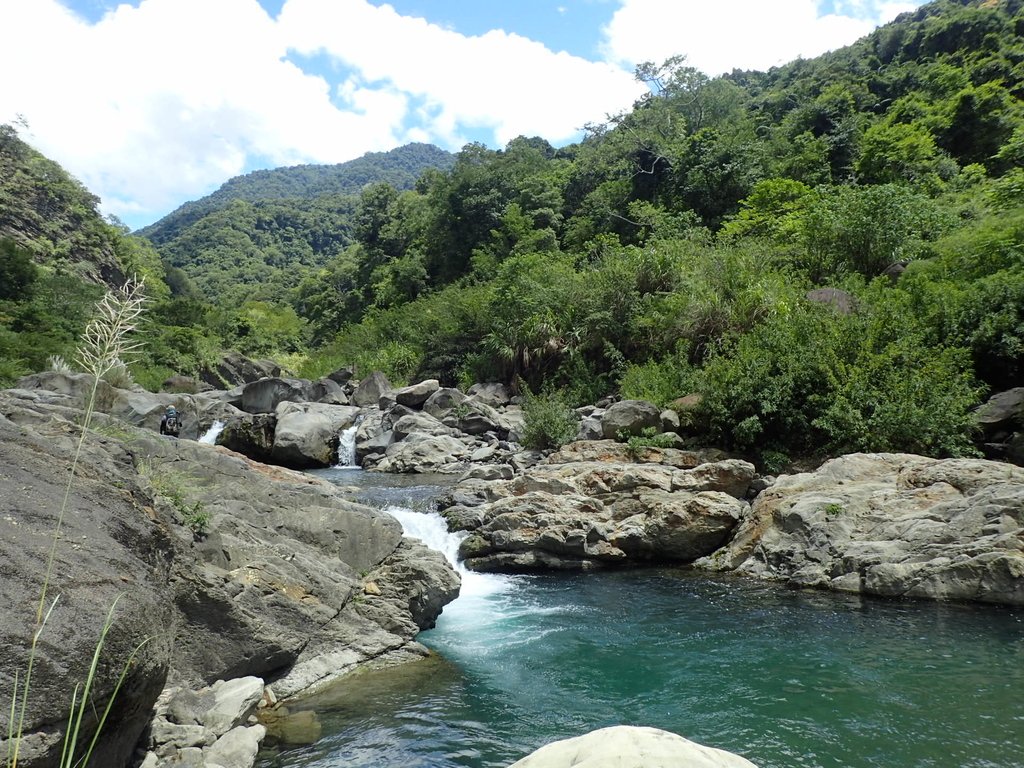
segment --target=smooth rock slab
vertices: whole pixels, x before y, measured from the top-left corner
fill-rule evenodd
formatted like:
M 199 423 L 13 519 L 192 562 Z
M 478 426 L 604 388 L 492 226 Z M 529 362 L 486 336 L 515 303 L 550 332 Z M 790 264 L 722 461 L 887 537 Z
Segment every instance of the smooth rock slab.
M 654 728 L 623 726 L 615 726 L 591 732 L 582 736 L 551 743 L 513 764 L 509 768 L 756 768 L 755 764 L 732 753 L 698 744 L 675 734 Z
M 204 752 L 204 756 L 207 766 L 218 765 L 224 768 L 251 768 L 255 761 L 259 746 L 266 734 L 266 728 L 262 725 L 255 725 L 250 727 L 238 727 L 231 730 L 226 733 Z
M 210 690 L 214 698 L 213 704 L 200 718 L 201 723 L 212 730 L 219 736 L 244 723 L 253 712 L 263 695 L 264 686 L 263 679 L 253 676 L 225 681 L 217 681 Z
M 853 454 L 830 460 L 814 472 L 783 476 L 759 494 L 728 545 L 695 565 L 715 570 L 734 570 L 758 577 L 784 580 L 797 587 L 810 587 L 897 597 L 961 600 L 1024 605 L 1024 469 L 1007 463 L 970 459 L 934 459 L 908 454 Z

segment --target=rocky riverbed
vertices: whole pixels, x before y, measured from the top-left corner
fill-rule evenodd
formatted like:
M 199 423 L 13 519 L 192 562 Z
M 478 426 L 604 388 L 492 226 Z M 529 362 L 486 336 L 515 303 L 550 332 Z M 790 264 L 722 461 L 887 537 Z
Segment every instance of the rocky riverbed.
M 441 555 L 406 537 L 393 517 L 350 501 L 343 490 L 296 470 L 336 463 L 343 432 L 351 435 L 358 464 L 383 472 L 440 472 L 462 477 L 445 498 L 443 512 L 451 528 L 468 531 L 460 555 L 471 568 L 495 571 L 587 570 L 673 563 L 785 581 L 794 586 L 893 596 L 1024 604 L 1024 469 L 1000 462 L 882 454 L 839 457 L 812 472 L 774 478 L 759 476 L 751 463 L 716 451 L 630 447 L 607 437 L 662 429 L 660 444 L 683 443 L 672 414 L 635 400 L 580 409 L 578 441 L 548 454 L 522 449 L 523 411 L 502 385 L 480 385 L 465 393 L 429 381 L 396 389 L 377 373 L 357 383 L 341 371 L 318 382 L 269 377 L 227 390 L 181 396 L 99 386 L 96 421 L 87 433 L 54 557 L 50 596 L 61 595 L 39 644 L 26 716 L 20 765 L 49 766 L 59 745 L 72 682 L 83 678 L 106 612 L 117 601 L 116 620 L 105 649 L 110 659 L 134 659 L 112 715 L 120 725 L 104 731 L 97 751 L 102 765 L 123 766 L 146 757 L 147 765 L 245 766 L 262 734 L 257 714 L 369 664 L 395 663 L 424 655 L 415 638 L 458 592 L 459 578 Z M 0 680 L 8 691 L 24 667 L 46 562 L 77 444 L 89 377 L 50 373 L 30 377 L 0 396 L 0 520 L 2 546 Z M 217 420 L 225 425 L 217 447 L 155 434 L 165 406 L 174 404 L 184 418 L 184 437 L 199 437 Z M 183 708 L 182 701 L 214 702 L 223 687 L 262 691 L 257 701 L 248 695 L 213 728 L 203 707 Z M 94 692 L 98 708 L 111 696 L 121 667 L 103 664 Z

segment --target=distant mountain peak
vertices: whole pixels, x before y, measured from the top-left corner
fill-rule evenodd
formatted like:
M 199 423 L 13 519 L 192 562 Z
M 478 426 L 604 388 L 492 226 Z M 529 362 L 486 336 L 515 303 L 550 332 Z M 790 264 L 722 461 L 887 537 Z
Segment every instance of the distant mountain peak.
M 304 164 L 281 168 L 256 170 L 230 179 L 208 196 L 184 204 L 157 222 L 136 232 L 158 244 L 166 243 L 203 217 L 226 206 L 233 200 L 259 201 L 263 200 L 308 199 L 336 195 L 356 195 L 367 184 L 386 181 L 398 189 L 410 189 L 425 169 L 432 168 L 447 170 L 454 165 L 455 155 L 431 144 L 411 143 L 387 151 L 367 153 L 353 160 L 335 164 Z

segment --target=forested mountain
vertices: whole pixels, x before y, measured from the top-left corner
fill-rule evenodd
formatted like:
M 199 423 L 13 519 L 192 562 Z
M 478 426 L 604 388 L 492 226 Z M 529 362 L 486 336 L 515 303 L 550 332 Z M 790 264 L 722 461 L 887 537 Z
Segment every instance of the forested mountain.
M 158 245 L 168 242 L 179 236 L 184 230 L 212 212 L 228 206 L 232 201 L 240 200 L 252 202 L 289 199 L 309 199 L 355 195 L 366 185 L 373 182 L 386 182 L 398 189 L 410 189 L 426 168 L 448 169 L 454 164 L 454 156 L 436 146 L 422 143 L 411 143 L 386 152 L 368 153 L 354 160 L 334 165 L 303 165 L 256 171 L 230 179 L 211 195 L 183 205 L 157 222 L 136 232 Z
M 97 210 L 99 200 L 56 163 L 46 158 L 20 139 L 15 127 L 0 124 L 0 239 L 27 252 L 35 264 L 46 265 L 52 272 L 73 275 L 95 284 L 121 284 L 125 268 L 137 271 L 159 269 L 159 261 L 154 251 L 141 241 L 125 238 L 123 229 L 104 220 Z
M 384 153 L 369 153 L 356 160 L 336 165 L 307 165 L 258 171 L 231 179 L 210 196 L 186 204 L 138 234 L 154 242 L 166 263 L 186 273 L 202 294 L 215 303 L 234 306 L 253 298 L 285 302 L 285 292 L 295 286 L 309 268 L 320 268 L 352 243 L 353 217 L 359 192 L 370 183 L 385 183 L 396 189 L 410 189 L 426 169 L 441 171 L 451 168 L 455 159 L 451 154 L 429 144 L 409 144 Z
M 695 440 L 749 454 L 770 470 L 794 457 L 863 450 L 911 451 L 931 455 L 959 455 L 977 451 L 970 412 L 989 393 L 1024 381 L 1024 0 L 936 0 L 840 51 L 769 70 L 708 78 L 679 59 L 637 68 L 650 90 L 630 111 L 589 128 L 582 142 L 556 150 L 542 139 L 518 137 L 500 151 L 468 144 L 447 171 L 427 170 L 413 186 L 380 181 L 360 186 L 358 197 L 330 194 L 310 198 L 234 199 L 158 237 L 173 295 L 153 308 L 151 355 L 132 369 L 146 384 L 174 370 L 188 373 L 221 346 L 280 359 L 312 377 L 344 364 L 385 371 L 395 382 L 436 376 L 449 385 L 500 378 L 553 404 L 578 405 L 608 394 L 645 398 L 676 407 Z M 194 293 L 182 271 L 190 271 L 204 294 Z
M 69 355 L 89 318 L 93 304 L 107 287 L 120 286 L 127 275 L 134 274 L 147 280 L 153 299 L 169 296 L 163 265 L 150 243 L 129 236 L 123 228 L 105 221 L 97 210 L 98 199 L 62 168 L 22 141 L 14 127 L 0 124 L 0 384 L 7 384 L 20 375 L 45 368 L 49 355 Z

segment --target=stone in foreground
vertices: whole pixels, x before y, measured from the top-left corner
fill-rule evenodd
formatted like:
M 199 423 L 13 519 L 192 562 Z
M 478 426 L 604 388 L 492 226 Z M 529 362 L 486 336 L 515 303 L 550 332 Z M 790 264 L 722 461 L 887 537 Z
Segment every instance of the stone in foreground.
M 754 764 L 732 753 L 698 744 L 670 732 L 648 727 L 615 726 L 591 732 L 582 736 L 551 743 L 513 764 L 510 768 L 755 768 Z

